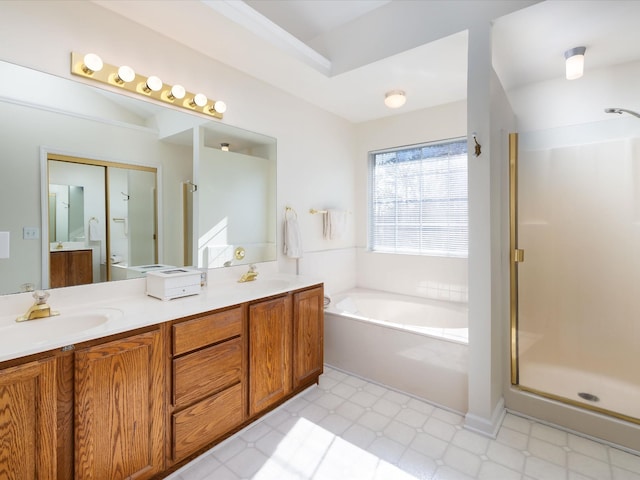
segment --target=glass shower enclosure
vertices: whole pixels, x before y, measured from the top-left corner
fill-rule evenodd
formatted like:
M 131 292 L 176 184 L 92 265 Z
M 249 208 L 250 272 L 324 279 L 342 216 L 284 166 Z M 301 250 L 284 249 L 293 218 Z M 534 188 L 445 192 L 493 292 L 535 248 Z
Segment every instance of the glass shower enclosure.
M 640 424 L 640 228 L 640 119 L 628 116 L 619 119 L 510 135 L 511 319 L 511 382 L 519 388 L 582 408 L 594 410 Z

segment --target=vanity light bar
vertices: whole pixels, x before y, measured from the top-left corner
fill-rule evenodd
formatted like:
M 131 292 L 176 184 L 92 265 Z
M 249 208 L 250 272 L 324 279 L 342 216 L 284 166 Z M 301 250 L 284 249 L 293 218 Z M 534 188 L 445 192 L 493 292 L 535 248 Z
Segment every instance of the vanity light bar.
M 105 63 L 95 54 L 84 55 L 72 51 L 71 56 L 71 73 L 132 92 L 189 110 L 222 119 L 227 105 L 221 101 L 209 101 L 205 95 L 201 93 L 195 94 L 187 91 L 180 85 L 173 86 L 165 84 L 156 76 L 145 77 L 136 73 L 131 67 L 110 65 Z

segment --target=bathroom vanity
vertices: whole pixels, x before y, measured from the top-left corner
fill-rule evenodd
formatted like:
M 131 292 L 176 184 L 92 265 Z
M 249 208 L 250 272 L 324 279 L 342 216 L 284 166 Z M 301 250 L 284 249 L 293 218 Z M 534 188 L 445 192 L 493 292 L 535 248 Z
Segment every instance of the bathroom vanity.
M 48 339 L 15 352 L 0 357 L 0 442 L 0 477 L 12 479 L 50 479 L 161 478 L 317 381 L 323 367 L 323 283 L 287 275 L 276 280 L 263 280 L 221 288 L 209 284 L 200 295 L 163 302 L 140 294 L 116 301 L 122 314 L 70 341 L 58 338 L 54 349 Z M 0 326 L 0 330 L 19 327 L 4 322 Z M 88 320 L 96 316 L 86 309 Z M 62 307 L 60 319 L 66 321 Z

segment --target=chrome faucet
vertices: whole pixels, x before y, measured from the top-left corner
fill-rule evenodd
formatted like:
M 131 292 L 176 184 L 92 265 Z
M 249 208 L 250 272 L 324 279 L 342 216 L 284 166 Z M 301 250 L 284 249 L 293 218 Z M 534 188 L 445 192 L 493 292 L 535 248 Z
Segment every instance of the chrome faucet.
M 25 314 L 17 318 L 15 322 L 19 322 L 59 315 L 59 311 L 53 311 L 46 302 L 50 295 L 48 292 L 41 290 L 37 290 L 33 293 L 33 297 L 36 301 Z
M 240 283 L 248 282 L 250 281 L 254 281 L 258 275 L 258 273 L 256 270 L 256 266 L 252 264 L 252 265 L 249 266 L 249 270 L 241 276 L 241 278 L 237 281 Z

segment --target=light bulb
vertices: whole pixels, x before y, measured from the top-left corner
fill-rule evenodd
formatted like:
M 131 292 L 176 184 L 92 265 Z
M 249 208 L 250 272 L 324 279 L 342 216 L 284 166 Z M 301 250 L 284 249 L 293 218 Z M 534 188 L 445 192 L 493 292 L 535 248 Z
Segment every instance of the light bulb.
M 174 85 L 171 89 L 170 93 L 168 94 L 168 98 L 171 100 L 184 98 L 186 91 L 184 87 L 180 85 Z
M 89 53 L 84 56 L 82 69 L 86 74 L 90 75 L 103 69 L 103 62 L 101 58 L 97 54 Z
M 223 113 L 226 111 L 227 107 L 225 102 L 221 101 L 215 101 L 212 107 L 213 110 L 218 113 Z
M 117 69 L 119 70 L 115 79 L 116 83 L 120 84 L 133 81 L 135 78 L 135 71 L 130 67 L 126 66 L 122 66 Z
M 230 144 L 228 143 L 221 143 L 221 150 L 224 151 L 229 151 Z
M 152 91 L 156 92 L 161 90 L 163 85 L 163 84 L 160 78 L 156 76 L 150 76 L 147 80 L 145 84 L 144 91 L 147 92 Z
M 198 93 L 193 98 L 189 103 L 193 106 L 204 107 L 207 103 L 207 98 L 204 94 Z

